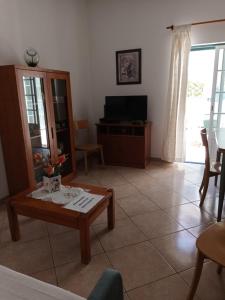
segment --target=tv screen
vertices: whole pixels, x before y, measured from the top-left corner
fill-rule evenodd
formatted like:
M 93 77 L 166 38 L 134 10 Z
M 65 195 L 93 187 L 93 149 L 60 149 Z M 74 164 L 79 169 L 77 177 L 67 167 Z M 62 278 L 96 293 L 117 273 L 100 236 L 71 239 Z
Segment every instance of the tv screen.
M 146 121 L 147 119 L 147 95 L 137 95 L 135 96 L 106 96 L 105 99 L 105 114 L 104 118 L 109 121 Z

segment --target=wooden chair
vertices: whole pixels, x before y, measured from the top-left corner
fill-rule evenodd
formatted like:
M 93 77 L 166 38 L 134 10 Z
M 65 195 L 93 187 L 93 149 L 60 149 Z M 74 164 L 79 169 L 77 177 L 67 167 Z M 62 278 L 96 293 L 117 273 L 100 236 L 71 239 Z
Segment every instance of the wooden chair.
M 99 152 L 100 154 L 102 165 L 104 165 L 104 159 L 103 150 L 103 146 L 99 144 L 85 144 L 81 145 L 77 145 L 76 148 L 77 151 L 81 151 L 84 153 L 85 169 L 85 174 L 89 173 L 88 172 L 88 155 L 95 152 Z M 75 129 L 80 130 L 86 130 L 87 132 L 88 138 L 89 136 L 89 125 L 88 120 L 79 120 L 75 122 Z
M 203 266 L 204 259 L 206 258 L 211 260 L 218 264 L 218 274 L 222 273 L 221 272 L 223 267 L 225 267 L 225 222 L 219 222 L 212 225 L 203 232 L 199 237 L 196 242 L 197 250 L 198 248 L 198 253 L 195 271 L 190 290 L 187 300 L 192 300 L 196 292 L 201 275 Z
M 205 167 L 202 182 L 199 191 L 201 195 L 200 202 L 200 207 L 203 205 L 206 194 L 208 189 L 209 179 L 211 177 L 215 177 L 215 185 L 217 184 L 217 180 L 218 174 L 219 176 L 221 172 L 220 169 L 221 164 L 218 162 L 211 162 L 210 164 L 209 146 L 208 145 L 207 132 L 205 128 L 201 130 L 201 136 L 203 145 L 205 148 Z M 202 195 L 201 193 L 202 191 Z

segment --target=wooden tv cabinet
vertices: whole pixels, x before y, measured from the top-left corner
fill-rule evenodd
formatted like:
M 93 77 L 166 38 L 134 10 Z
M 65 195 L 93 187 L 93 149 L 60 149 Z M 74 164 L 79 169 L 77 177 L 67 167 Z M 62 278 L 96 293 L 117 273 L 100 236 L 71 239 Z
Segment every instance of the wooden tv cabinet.
M 139 125 L 127 123 L 112 124 L 106 123 L 102 123 L 96 124 L 97 128 L 97 139 L 98 143 L 103 145 L 104 156 L 106 164 L 127 166 L 132 167 L 145 168 L 150 158 L 150 152 L 151 130 L 151 122 L 147 122 L 142 125 Z

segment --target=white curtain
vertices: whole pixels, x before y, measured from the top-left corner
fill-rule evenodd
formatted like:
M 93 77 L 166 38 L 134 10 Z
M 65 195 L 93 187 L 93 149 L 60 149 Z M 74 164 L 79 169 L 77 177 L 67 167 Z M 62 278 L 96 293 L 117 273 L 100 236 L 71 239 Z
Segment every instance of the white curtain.
M 191 25 L 176 26 L 172 32 L 172 48 L 170 68 L 169 86 L 168 90 L 166 119 L 165 122 L 165 134 L 163 142 L 162 159 L 169 162 L 180 161 L 184 161 L 185 155 L 185 149 L 184 132 L 186 97 L 187 84 L 188 66 L 188 62 L 189 54 L 191 46 L 191 40 L 190 36 L 191 32 Z

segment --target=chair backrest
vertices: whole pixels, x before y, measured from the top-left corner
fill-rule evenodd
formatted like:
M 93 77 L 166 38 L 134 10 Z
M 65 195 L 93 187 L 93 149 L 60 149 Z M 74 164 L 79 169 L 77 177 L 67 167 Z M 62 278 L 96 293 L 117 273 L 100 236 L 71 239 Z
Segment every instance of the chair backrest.
M 208 170 L 210 169 L 210 162 L 209 149 L 207 136 L 207 132 L 206 128 L 203 128 L 201 131 L 201 135 L 202 143 L 205 148 L 205 167 L 209 169 Z
M 88 120 L 76 120 L 78 121 L 74 121 L 75 128 L 76 142 L 77 145 L 83 145 L 87 143 L 89 143 L 90 139 L 89 123 Z

